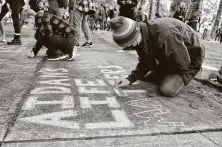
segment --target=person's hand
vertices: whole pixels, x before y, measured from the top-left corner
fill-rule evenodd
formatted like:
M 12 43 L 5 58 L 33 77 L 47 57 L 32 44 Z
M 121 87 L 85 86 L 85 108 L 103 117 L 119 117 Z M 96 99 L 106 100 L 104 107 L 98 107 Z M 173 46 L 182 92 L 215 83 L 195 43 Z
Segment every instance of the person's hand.
M 129 85 L 130 83 L 131 82 L 127 79 L 123 78 L 120 78 L 116 80 L 115 84 L 116 88 L 117 88 Z

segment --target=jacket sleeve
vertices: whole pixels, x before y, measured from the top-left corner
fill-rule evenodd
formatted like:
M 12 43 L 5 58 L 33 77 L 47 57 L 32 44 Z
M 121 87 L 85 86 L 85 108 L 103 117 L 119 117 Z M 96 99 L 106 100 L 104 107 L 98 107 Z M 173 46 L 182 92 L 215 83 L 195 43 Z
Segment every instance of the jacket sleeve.
M 191 61 L 189 53 L 187 48 L 184 43 L 182 36 L 177 30 L 171 30 L 170 34 L 166 37 L 168 39 L 165 39 L 161 47 L 164 54 L 166 58 L 168 67 L 170 68 L 168 69 L 174 71 L 172 72 L 182 73 L 188 69 L 188 65 L 189 66 Z
M 136 67 L 136 69 L 131 72 L 131 74 L 126 78 L 130 81 L 130 85 L 131 84 L 139 79 L 139 80 L 143 80 L 145 75 L 153 68 L 156 68 L 156 63 L 155 59 L 148 55 L 144 52 L 141 56 L 139 54 L 139 59 L 138 57 L 139 62 Z

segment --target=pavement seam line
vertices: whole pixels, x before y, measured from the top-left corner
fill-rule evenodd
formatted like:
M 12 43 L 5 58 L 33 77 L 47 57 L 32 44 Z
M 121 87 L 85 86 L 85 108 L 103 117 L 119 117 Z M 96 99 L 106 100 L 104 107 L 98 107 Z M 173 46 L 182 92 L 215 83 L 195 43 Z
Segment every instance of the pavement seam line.
M 213 140 L 207 136 L 203 135 L 205 134 L 200 133 L 200 135 L 206 138 L 212 142 L 216 145 L 220 146 L 221 145 L 217 143 Z
M 6 130 L 4 135 L 3 136 L 2 142 L 1 142 L 0 147 L 1 147 L 1 144 L 5 143 L 5 141 L 4 141 L 7 136 L 11 131 L 11 129 L 14 125 L 15 124 L 18 117 L 21 111 L 22 106 L 26 99 L 27 99 L 27 95 L 31 90 L 36 80 L 37 74 L 40 68 L 41 69 L 45 63 L 44 56 L 41 61 L 38 64 L 37 62 L 36 68 L 34 72 L 33 77 L 34 77 L 31 83 L 32 84 L 27 85 L 26 87 L 27 89 L 19 95 L 22 97 L 21 99 L 16 105 L 15 111 L 9 119 L 6 125 Z
M 102 136 L 90 137 L 74 138 L 60 138 L 44 139 L 29 140 L 25 140 L 9 141 L 8 141 L 3 142 L 7 144 L 12 143 L 24 143 L 41 142 L 48 142 L 52 141 L 50 142 L 59 141 L 68 141 L 85 140 L 101 139 L 114 138 L 118 138 L 135 137 L 152 136 L 170 135 L 174 135 L 187 134 L 199 134 L 207 132 L 222 132 L 222 128 L 218 129 L 210 129 L 206 130 L 192 131 L 178 132 L 166 133 L 160 132 L 162 133 L 145 134 L 126 135 L 109 136 Z

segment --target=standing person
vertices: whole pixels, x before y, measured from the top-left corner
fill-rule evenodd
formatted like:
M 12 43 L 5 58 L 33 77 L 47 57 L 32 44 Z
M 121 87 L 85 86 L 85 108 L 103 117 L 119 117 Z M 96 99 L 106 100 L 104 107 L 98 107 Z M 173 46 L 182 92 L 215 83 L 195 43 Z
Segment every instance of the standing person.
M 138 3 L 138 1 L 136 0 L 117 0 L 117 4 L 120 6 L 119 9 L 119 16 L 122 16 L 135 20 L 135 9 Z
M 186 7 L 185 3 L 182 2 L 179 7 L 178 10 L 176 10 L 173 16 L 173 18 L 175 18 L 179 20 L 184 22 L 185 17 L 186 13 L 185 5 Z
M 38 6 L 37 5 L 37 0 L 29 0 L 29 4 L 31 9 L 33 10 L 37 13 L 39 10 Z
M 7 41 L 6 38 L 5 30 L 4 25 L 2 21 L 0 21 L 0 42 L 6 42 Z M 4 5 L 5 1 L 4 0 L 0 0 L 0 13 L 3 5 Z
M 25 3 L 24 0 L 6 0 L 6 2 L 2 7 L 2 9 L 0 15 L 0 21 L 2 21 L 2 20 L 9 10 L 9 9 L 7 5 L 8 4 L 9 4 L 12 14 L 13 25 L 14 29 L 14 39 L 11 41 L 6 43 L 9 45 L 20 45 L 22 44 L 20 36 L 21 34 L 20 23 L 20 19 L 19 17 L 21 10 Z
M 110 21 L 113 32 L 113 38 L 116 44 L 122 47 L 131 46 L 135 46 L 137 53 L 139 57 L 139 62 L 136 67 L 127 78 L 121 78 L 116 81 L 116 86 L 119 87 L 130 85 L 137 80 L 143 80 L 152 81 L 156 83 L 160 84 L 160 90 L 163 95 L 171 97 L 176 95 L 181 89 L 184 85 L 188 85 L 195 75 L 200 71 L 204 58 L 205 50 L 202 41 L 199 36 L 194 30 L 184 23 L 176 19 L 167 17 L 163 18 L 155 19 L 145 22 L 137 22 L 127 18 L 123 17 L 117 17 Z
M 41 11 L 42 12 L 38 12 L 35 18 L 35 23 L 37 30 L 36 28 L 35 38 L 37 41 L 31 52 L 31 56 L 30 54 L 29 57 L 34 58 L 42 47 L 43 46 L 44 46 L 49 49 L 47 50 L 48 60 L 70 60 L 70 61 L 75 59 L 77 50 L 75 46 L 75 40 L 74 36 L 76 35 L 75 29 L 70 26 L 70 24 L 63 20 L 63 19 L 49 13 Z M 64 54 L 58 56 L 55 52 L 59 50 Z
M 202 9 L 202 0 L 191 0 L 191 5 L 189 6 L 185 16 L 185 23 L 186 23 L 196 31 L 197 31 L 197 25 L 200 20 Z
M 137 12 L 135 18 L 136 21 L 139 22 L 143 21 L 144 20 L 144 16 L 142 10 L 142 8 L 140 7 Z
M 100 23 L 100 26 L 101 30 L 104 30 L 105 28 L 106 14 L 106 11 L 103 5 L 102 3 L 98 9 L 98 19 Z
M 48 0 L 49 7 L 48 10 L 49 13 L 55 15 L 59 17 L 62 17 L 61 11 L 59 5 L 58 0 Z
M 216 34 L 215 41 L 218 41 L 216 40 L 220 41 L 221 29 L 219 27 L 216 31 Z
M 90 47 L 94 44 L 92 44 L 91 36 L 91 32 L 89 26 L 88 19 L 89 5 L 89 1 L 94 1 L 92 0 L 76 0 L 76 7 L 74 8 L 73 17 L 73 25 L 75 29 L 77 32 L 76 40 L 77 40 L 76 46 L 79 46 L 80 31 L 81 27 L 84 33 L 85 39 L 86 37 L 86 42 L 81 46 L 84 47 Z
M 35 11 L 31 9 L 29 5 L 25 5 L 23 8 L 23 9 L 20 16 L 20 25 L 22 30 L 22 26 L 25 24 L 33 23 L 34 24 L 34 18 L 36 14 L 36 12 Z M 33 22 L 30 22 L 31 18 L 33 21 Z

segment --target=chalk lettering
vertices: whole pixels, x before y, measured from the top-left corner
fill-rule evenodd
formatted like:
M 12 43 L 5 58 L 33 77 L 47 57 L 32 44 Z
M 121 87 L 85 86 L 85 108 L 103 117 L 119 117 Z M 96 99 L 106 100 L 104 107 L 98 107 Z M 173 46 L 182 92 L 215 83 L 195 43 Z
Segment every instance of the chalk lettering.
M 80 97 L 80 104 L 82 108 L 92 108 L 92 105 L 107 105 L 112 108 L 119 108 L 120 106 L 115 97 L 106 97 L 106 100 L 99 100 L 101 101 L 97 100 L 89 100 L 89 97 Z
M 71 90 L 69 88 L 58 86 L 46 86 L 44 87 L 36 88 L 29 93 L 34 94 L 49 94 L 64 93 L 71 93 Z
M 93 81 L 83 82 L 83 80 L 79 79 L 75 79 L 75 82 L 77 86 L 106 86 L 106 83 L 101 79 L 96 79 L 97 83 Z
M 56 102 L 56 100 L 50 101 L 40 101 L 39 102 L 38 97 L 32 97 L 34 96 L 29 97 L 27 101 L 23 107 L 22 106 L 22 110 L 32 110 L 34 109 L 36 105 L 58 105 L 58 104 L 62 105 L 61 108 L 62 109 L 67 109 L 74 108 L 74 100 L 73 96 L 65 95 L 61 101 L 57 100 Z
M 90 123 L 86 123 L 85 125 L 86 129 L 96 129 L 109 128 L 107 129 L 116 128 L 130 128 L 134 127 L 134 125 L 128 118 L 124 110 L 111 110 L 112 116 L 114 117 L 115 121 L 106 122 Z
M 105 94 L 112 93 L 110 91 L 106 90 L 100 90 L 97 88 L 88 88 L 88 89 L 85 87 L 79 87 L 79 93 L 84 94 Z
M 74 117 L 78 116 L 77 115 L 76 111 L 70 110 L 65 110 L 67 111 L 56 112 L 45 114 L 38 115 L 30 117 L 20 118 L 19 121 L 27 122 L 37 124 L 42 124 L 52 126 L 65 128 L 74 129 L 78 129 L 80 128 L 79 123 L 71 121 L 64 120 L 63 118 Z
M 71 81 L 68 79 L 57 79 L 55 80 L 50 80 L 44 81 L 40 81 L 37 83 L 44 84 L 53 85 L 66 86 L 71 86 L 71 84 L 69 83 L 65 83 L 65 81 Z

